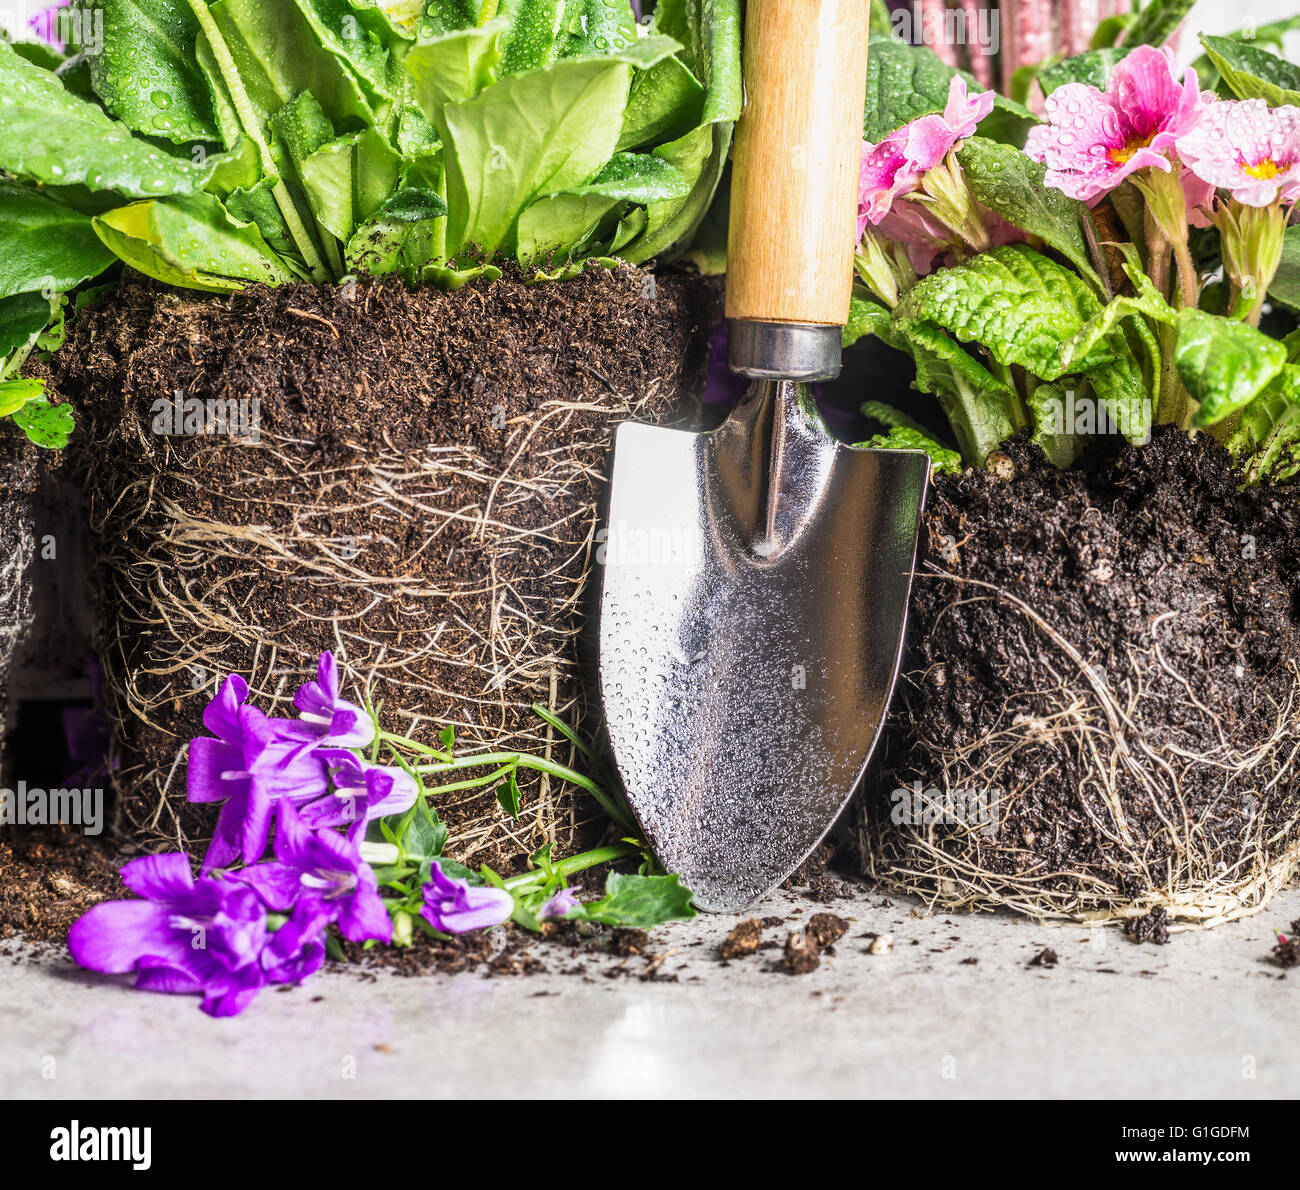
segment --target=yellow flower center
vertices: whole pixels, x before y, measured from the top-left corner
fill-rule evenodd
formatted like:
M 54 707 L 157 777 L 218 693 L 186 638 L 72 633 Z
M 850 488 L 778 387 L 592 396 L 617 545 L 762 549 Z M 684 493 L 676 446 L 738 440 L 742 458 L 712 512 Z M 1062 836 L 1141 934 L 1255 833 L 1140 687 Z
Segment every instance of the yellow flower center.
M 1265 157 L 1252 164 L 1244 164 L 1244 172 L 1257 179 L 1267 180 L 1276 176 L 1281 172 L 1281 168 L 1273 159 Z
M 1108 157 L 1113 164 L 1123 164 L 1128 162 L 1140 149 L 1148 147 L 1154 138 L 1154 132 L 1146 137 L 1132 137 L 1121 147 L 1108 149 Z

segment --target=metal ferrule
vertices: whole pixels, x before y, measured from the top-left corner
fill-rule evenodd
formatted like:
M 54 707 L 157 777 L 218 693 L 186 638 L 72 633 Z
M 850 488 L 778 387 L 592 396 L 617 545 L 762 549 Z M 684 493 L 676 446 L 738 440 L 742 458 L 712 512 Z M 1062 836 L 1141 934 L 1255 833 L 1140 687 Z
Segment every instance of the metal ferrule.
M 827 380 L 836 378 L 841 371 L 842 327 L 822 324 L 772 322 L 732 319 L 730 323 L 728 361 L 730 371 L 753 379 L 801 381 Z

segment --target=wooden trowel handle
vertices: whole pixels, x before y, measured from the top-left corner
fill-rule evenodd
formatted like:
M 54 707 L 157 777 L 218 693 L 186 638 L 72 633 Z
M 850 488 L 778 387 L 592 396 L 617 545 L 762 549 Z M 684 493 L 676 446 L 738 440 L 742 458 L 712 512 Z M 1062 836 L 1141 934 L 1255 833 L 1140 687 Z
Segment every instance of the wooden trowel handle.
M 869 0 L 747 0 L 744 71 L 746 100 L 735 138 L 727 278 L 727 317 L 740 322 L 841 327 L 847 322 L 853 274 L 854 238 L 863 132 L 870 10 Z M 781 370 L 742 357 L 772 342 L 742 326 L 741 359 L 733 344 L 732 367 L 751 375 L 782 375 Z M 829 330 L 820 334 L 829 343 Z

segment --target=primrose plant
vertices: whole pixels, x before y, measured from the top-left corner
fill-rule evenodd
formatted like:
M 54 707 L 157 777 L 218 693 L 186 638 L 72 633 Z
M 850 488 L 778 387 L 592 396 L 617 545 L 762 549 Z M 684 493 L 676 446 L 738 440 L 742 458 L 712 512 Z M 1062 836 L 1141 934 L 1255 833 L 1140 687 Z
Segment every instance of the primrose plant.
M 557 860 L 548 846 L 532 856 L 530 870 L 504 879 L 486 866 L 474 872 L 445 855 L 448 834 L 433 805 L 438 794 L 496 785 L 503 811 L 519 818 L 518 768 L 534 768 L 588 791 L 628 835 L 636 833 L 626 809 L 590 778 L 548 759 L 517 753 L 454 754 L 454 735 L 446 729 L 437 748 L 382 731 L 373 712 L 341 697 L 335 658 L 321 654 L 316 680 L 303 685 L 295 697 L 296 719 L 271 718 L 248 702 L 249 686 L 237 675 L 228 676 L 203 714 L 208 734 L 190 741 L 187 777 L 188 800 L 220 806 L 215 832 L 196 879 L 189 855 L 179 853 L 134 859 L 122 867 L 123 883 L 137 898 L 96 904 L 70 930 L 69 949 L 76 962 L 95 971 L 133 975 L 141 990 L 201 995 L 203 1011 L 220 1017 L 238 1014 L 266 985 L 299 984 L 322 966 L 328 953 L 344 958 L 340 939 L 362 946 L 413 944 L 415 929 L 438 939 L 513 923 L 533 932 L 558 919 L 643 927 L 694 915 L 690 894 L 673 875 L 657 874 L 641 840 L 633 838 Z M 638 858 L 640 872 L 608 875 L 602 897 L 580 900 L 569 878 L 590 867 Z M 589 756 L 569 727 L 539 706 L 536 713 Z
M 682 249 L 702 221 L 719 181 L 740 107 L 740 0 L 662 0 L 647 23 L 628 0 L 454 0 L 383 4 L 372 0 L 100 0 L 72 6 L 60 30 L 95 30 L 65 56 L 47 44 L 0 41 L 0 404 L 41 445 L 61 445 L 68 415 L 48 411 L 39 382 L 17 377 L 30 352 L 57 347 L 64 294 L 92 282 L 117 262 L 174 286 L 225 294 L 251 283 L 337 282 L 353 274 L 399 274 L 412 284 L 453 288 L 512 264 L 533 280 L 562 278 L 592 259 L 638 263 Z
M 883 98 L 877 123 L 892 113 L 907 118 L 863 148 L 855 297 L 846 342 L 871 334 L 912 356 L 918 390 L 937 396 L 956 440 L 956 453 L 896 409 L 871 401 L 863 410 L 887 427 L 871 444 L 926 448 L 942 469 L 982 463 L 1004 439 L 1026 428 L 1057 466 L 1084 461 L 1112 433 L 1140 445 L 1158 423 L 1205 430 L 1227 444 L 1250 482 L 1289 480 L 1300 472 L 1300 230 L 1288 225 L 1300 190 L 1300 68 L 1243 39 L 1203 37 L 1207 57 L 1183 70 L 1166 47 L 1127 42 L 1046 65 L 1036 76 L 1045 95 L 1044 118 L 1010 124 L 989 92 L 971 94 L 974 80 L 944 67 L 924 48 L 890 44 L 889 54 L 908 54 L 931 84 L 926 96 L 908 95 L 872 68 Z M 940 100 L 935 83 L 946 74 L 949 89 Z

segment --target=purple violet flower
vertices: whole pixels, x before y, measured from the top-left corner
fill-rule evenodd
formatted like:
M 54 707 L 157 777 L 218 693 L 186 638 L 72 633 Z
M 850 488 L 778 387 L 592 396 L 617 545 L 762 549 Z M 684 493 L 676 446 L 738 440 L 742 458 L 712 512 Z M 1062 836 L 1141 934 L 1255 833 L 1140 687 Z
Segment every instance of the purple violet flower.
M 139 858 L 124 865 L 121 878 L 128 889 L 145 899 L 105 902 L 93 907 L 72 926 L 68 941 L 70 954 L 81 967 L 116 974 L 135 971 L 137 989 L 178 994 L 202 994 L 202 1010 L 212 1016 L 233 1016 L 240 1012 L 269 980 L 260 960 L 267 935 L 266 913 L 253 891 L 223 879 L 207 878 L 194 881 L 188 856 L 180 853 Z
M 270 911 L 292 912 L 289 920 L 275 935 L 269 948 L 273 959 L 295 959 L 308 954 L 312 942 L 318 942 L 327 924 L 337 923 L 343 936 L 354 942 L 373 940 L 388 943 L 392 934 L 392 922 L 380 896 L 373 868 L 361 858 L 356 844 L 333 830 L 311 831 L 290 802 L 280 802 L 275 840 L 276 860 L 260 863 L 232 874 L 230 878 L 250 887 Z
M 304 823 L 312 829 L 339 826 L 346 827 L 349 838 L 355 841 L 362 836 L 368 823 L 374 819 L 403 814 L 413 806 L 418 796 L 418 786 L 414 778 L 401 768 L 371 765 L 364 762 L 352 752 L 341 749 L 320 749 L 314 754 L 327 766 L 332 778 L 333 792 L 300 806 L 299 811 Z
M 436 929 L 451 934 L 465 933 L 487 928 L 508 921 L 514 910 L 513 896 L 505 890 L 491 886 L 475 886 L 463 879 L 448 876 L 442 872 L 440 864 L 434 860 L 431 870 L 432 880 L 423 887 L 425 905 L 420 914 Z
M 350 748 L 365 748 L 373 742 L 375 733 L 374 722 L 359 706 L 340 697 L 337 663 L 331 651 L 323 651 L 319 659 L 317 680 L 303 685 L 295 695 L 294 703 L 299 711 L 299 722 L 289 729 L 290 733 L 311 744 Z
M 540 920 L 561 919 L 581 905 L 576 894 L 581 889 L 576 886 L 557 890 L 544 904 L 538 914 Z
M 196 737 L 190 744 L 187 783 L 187 800 L 197 803 L 224 801 L 212 841 L 201 868 L 204 875 L 241 857 L 244 863 L 255 863 L 266 851 L 274 803 L 281 798 L 313 799 L 329 792 L 325 767 L 309 752 L 302 752 L 300 738 L 285 733 L 290 721 L 271 719 L 258 709 L 245 704 L 249 686 L 239 675 L 230 675 L 203 713 L 204 724 L 218 738 Z

